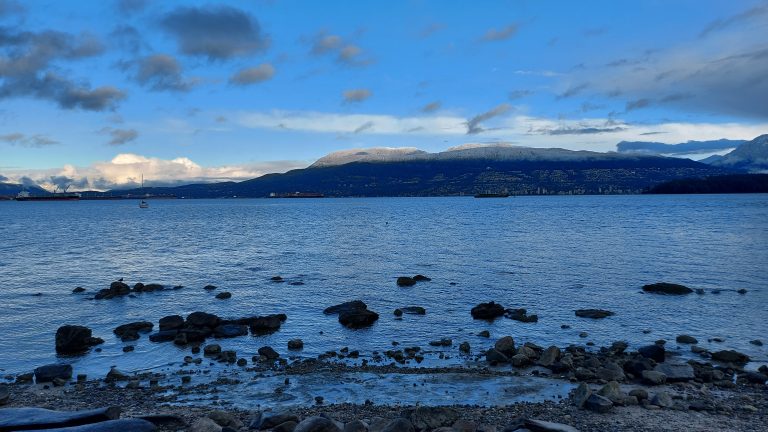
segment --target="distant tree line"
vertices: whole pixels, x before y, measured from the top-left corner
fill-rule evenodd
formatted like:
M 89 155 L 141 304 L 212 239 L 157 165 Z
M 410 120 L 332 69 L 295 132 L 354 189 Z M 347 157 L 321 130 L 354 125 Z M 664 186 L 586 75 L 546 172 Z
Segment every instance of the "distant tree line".
M 656 194 L 709 194 L 732 193 L 768 193 L 768 174 L 734 174 L 732 175 L 726 175 L 710 176 L 702 178 L 691 178 L 672 180 L 655 186 L 645 193 Z

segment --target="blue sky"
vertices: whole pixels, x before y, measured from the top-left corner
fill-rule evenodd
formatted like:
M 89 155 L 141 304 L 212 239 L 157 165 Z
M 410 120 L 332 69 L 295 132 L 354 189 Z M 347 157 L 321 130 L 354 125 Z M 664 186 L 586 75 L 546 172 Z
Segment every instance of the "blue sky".
M 303 166 L 330 152 L 359 147 L 416 147 L 433 152 L 468 143 L 496 143 L 612 152 L 620 140 L 643 140 L 675 143 L 695 139 L 750 139 L 768 130 L 768 1 L 522 1 L 300 1 L 154 2 L 138 0 L 69 2 L 0 0 L 0 180 L 26 177 L 48 184 L 51 176 L 67 177 L 80 188 L 104 188 L 136 182 L 141 172 L 152 182 L 242 179 Z

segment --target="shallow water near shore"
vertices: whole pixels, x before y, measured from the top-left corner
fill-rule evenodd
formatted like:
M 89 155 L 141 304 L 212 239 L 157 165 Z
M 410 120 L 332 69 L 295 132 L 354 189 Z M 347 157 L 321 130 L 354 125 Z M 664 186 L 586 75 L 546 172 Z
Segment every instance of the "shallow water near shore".
M 527 197 L 487 200 L 464 198 L 279 199 L 150 201 L 150 209 L 140 210 L 135 202 L 0 202 L 0 273 L 4 306 L 0 329 L 0 373 L 28 372 L 37 366 L 58 361 L 73 363 L 76 372 L 102 377 L 113 364 L 126 371 L 156 368 L 178 361 L 190 352 L 171 343 L 154 344 L 143 335 L 139 341 L 125 344 L 111 333 L 118 324 L 204 310 L 227 318 L 278 313 L 289 315 L 279 332 L 265 336 L 246 336 L 217 342 L 249 360 L 261 346 L 270 345 L 285 356 L 287 340 L 301 337 L 306 347 L 296 355 L 309 357 L 346 346 L 367 353 L 389 349 L 392 341 L 429 348 L 427 342 L 449 336 L 455 346 L 433 350 L 448 354 L 439 364 L 463 364 L 469 360 L 458 353 L 457 344 L 467 340 L 478 353 L 506 334 L 544 346 L 593 343 L 600 347 L 622 338 L 635 347 L 661 339 L 669 339 L 668 349 L 687 355 L 690 348 L 673 343 L 676 334 L 693 334 L 707 349 L 735 349 L 750 355 L 758 363 L 768 360 L 767 350 L 748 341 L 764 338 L 768 312 L 768 195 L 717 195 L 713 196 L 627 196 Z M 100 353 L 56 358 L 54 332 L 62 324 L 85 324 L 106 341 Z M 344 329 L 333 316 L 322 315 L 324 307 L 354 299 L 361 299 L 382 316 L 373 327 L 361 330 Z M 90 295 L 122 276 L 131 285 L 136 282 L 184 285 L 183 290 L 167 290 L 111 300 L 86 300 Z M 492 300 L 539 315 L 539 322 L 526 324 L 504 318 L 491 323 L 472 320 L 469 311 L 474 304 Z M 641 293 L 641 285 L 661 280 L 705 289 L 705 295 L 663 296 Z M 574 308 L 605 308 L 617 314 L 601 321 L 574 317 Z M 433 279 L 403 289 L 394 284 L 397 276 L 421 273 Z M 426 307 L 427 315 L 394 319 L 393 309 L 413 305 Z M 233 299 L 215 300 L 215 293 L 230 290 Z M 275 274 L 286 278 L 284 284 L 269 281 Z M 477 336 L 480 330 L 490 330 L 490 340 Z M 202 289 L 208 283 L 220 287 L 212 293 Z M 135 352 L 122 353 L 123 345 L 135 345 Z M 70 293 L 78 285 L 89 290 L 83 294 Z M 725 342 L 707 342 L 717 336 Z

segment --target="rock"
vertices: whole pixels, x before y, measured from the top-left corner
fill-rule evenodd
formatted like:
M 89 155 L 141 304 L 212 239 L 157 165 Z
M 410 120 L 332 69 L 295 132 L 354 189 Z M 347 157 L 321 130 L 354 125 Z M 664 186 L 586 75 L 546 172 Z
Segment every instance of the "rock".
M 10 399 L 10 390 L 8 385 L 0 383 L 0 406 L 7 404 Z
M 86 291 L 86 289 L 81 287 L 77 287 L 72 290 L 72 293 L 81 293 Z
M 214 328 L 213 333 L 214 337 L 219 338 L 229 338 L 241 336 L 244 336 L 248 334 L 248 326 L 244 325 L 234 324 L 223 324 L 225 325 L 220 325 Z
M 642 347 L 638 349 L 638 353 L 643 357 L 648 358 L 660 363 L 665 361 L 665 351 L 664 347 L 657 344 Z
M 38 383 L 47 382 L 52 382 L 55 378 L 67 380 L 72 377 L 73 370 L 71 365 L 65 364 L 53 364 L 39 367 L 34 370 L 35 381 Z
M 397 277 L 396 284 L 401 287 L 406 287 L 415 285 L 417 281 L 413 278 L 405 276 Z
M 521 354 L 515 354 L 515 355 L 511 357 L 510 361 L 514 367 L 518 367 L 518 368 L 527 366 L 530 362 L 530 358 L 528 357 L 524 354 L 520 353 Z
M 287 317 L 283 314 L 275 314 L 273 315 L 263 316 L 237 320 L 236 323 L 249 325 L 252 334 L 256 335 L 260 335 L 272 333 L 280 329 L 282 323 Z
M 271 432 L 294 432 L 295 429 L 298 424 L 298 421 L 287 421 L 271 429 Z
M 258 354 L 261 355 L 265 357 L 269 360 L 275 360 L 279 358 L 280 356 L 274 349 L 268 346 L 265 346 L 258 349 Z
M 153 432 L 157 429 L 154 424 L 146 420 L 137 418 L 135 419 L 126 419 L 112 420 L 76 426 L 66 427 L 67 428 L 44 429 L 45 431 L 56 432 L 115 432 L 119 431 L 144 432 Z M 0 430 L 3 430 L 0 426 Z
M 294 414 L 287 412 L 279 412 L 275 413 L 267 411 L 269 412 L 262 412 L 250 422 L 249 429 L 263 430 L 272 429 L 277 426 L 286 422 L 299 422 L 299 418 Z
M 215 290 L 218 288 L 214 285 L 209 285 L 211 284 L 204 286 L 203 289 L 209 291 Z
M 232 296 L 231 292 L 223 291 L 218 293 L 215 296 L 215 298 L 221 300 L 230 299 Z
M 549 367 L 556 363 L 560 358 L 561 352 L 559 348 L 555 346 L 551 346 L 546 349 L 540 357 L 538 361 L 539 365 L 546 367 Z
M 749 356 L 746 355 L 733 350 L 723 350 L 712 353 L 712 359 L 716 361 L 727 363 L 744 364 L 748 363 L 750 360 Z
M 407 409 L 401 413 L 401 417 L 408 419 L 416 431 L 421 431 L 435 429 L 442 426 L 449 426 L 458 420 L 459 416 L 458 412 L 453 409 L 445 407 L 429 407 L 421 406 L 414 409 Z
M 490 332 L 487 330 L 482 330 L 484 331 L 480 331 L 477 335 L 480 337 L 489 338 L 490 336 Z
M 395 309 L 393 313 L 396 317 L 401 317 L 403 315 L 403 311 L 402 310 L 398 308 L 399 309 Z
M 676 341 L 677 343 L 686 344 L 697 344 L 698 340 L 695 338 L 691 336 L 687 335 L 680 335 L 676 337 Z
M 666 376 L 666 382 L 683 382 L 695 379 L 695 375 L 693 367 L 687 363 L 672 363 L 666 362 L 658 365 L 654 368 L 654 371 L 662 373 Z
M 418 282 L 427 281 L 431 281 L 431 278 L 425 276 L 420 274 L 414 275 L 412 279 Z
M 578 408 L 583 408 L 587 400 L 592 393 L 588 385 L 582 382 L 578 387 L 571 392 L 570 398 L 574 405 Z
M 122 341 L 133 341 L 139 339 L 139 333 L 148 333 L 152 331 L 154 327 L 153 323 L 145 321 L 135 322 L 118 326 L 118 327 L 113 330 L 114 334 L 121 338 Z
M 493 365 L 500 363 L 509 363 L 509 358 L 502 353 L 497 350 L 493 348 L 486 351 L 486 360 Z
M 209 344 L 211 345 L 206 345 L 203 350 L 205 356 L 214 356 L 220 354 L 222 350 L 221 351 L 221 346 L 217 344 Z
M 629 396 L 631 396 L 635 397 L 640 401 L 648 399 L 648 393 L 646 390 L 641 388 L 636 388 L 638 389 L 634 389 L 629 392 Z
M 462 342 L 459 346 L 459 351 L 464 354 L 469 354 L 471 350 L 471 347 L 469 343 L 469 342 L 464 341 L 466 342 Z
M 653 293 L 665 294 L 670 295 L 683 295 L 692 293 L 694 291 L 692 289 L 682 285 L 670 283 L 662 282 L 651 284 L 642 286 L 643 291 Z
M 290 350 L 299 350 L 303 349 L 304 344 L 302 340 L 300 339 L 291 339 L 293 340 L 289 340 L 287 344 L 287 348 Z
M 750 371 L 745 373 L 740 376 L 744 378 L 749 382 L 755 384 L 763 384 L 768 380 L 768 376 L 758 372 L 754 372 Z
M 652 385 L 661 385 L 666 383 L 667 377 L 664 373 L 658 371 L 650 370 L 643 370 L 642 373 L 643 382 Z
M 471 309 L 471 314 L 474 319 L 478 319 L 491 320 L 504 315 L 505 311 L 503 306 L 494 302 L 489 302 L 487 303 L 481 303 Z
M 105 377 L 105 382 L 109 382 L 126 381 L 130 379 L 130 376 L 120 371 L 116 367 L 112 367 Z
M 575 316 L 580 317 L 595 319 L 600 319 L 615 315 L 615 313 L 607 310 L 597 309 L 580 309 L 575 311 Z
M 737 291 L 738 294 L 745 295 L 747 292 L 747 290 L 743 288 L 738 290 Z
M 378 320 L 379 316 L 377 313 L 366 309 L 367 310 L 359 310 L 351 312 L 343 312 L 339 314 L 339 322 L 346 327 L 355 328 L 360 328 L 370 326 Z
M 415 432 L 415 429 L 413 425 L 408 419 L 402 418 L 397 418 L 387 423 L 386 423 L 380 432 Z
M 222 427 L 213 420 L 209 418 L 199 418 L 193 423 L 188 430 L 190 432 L 222 432 Z
M 579 430 L 571 426 L 564 424 L 545 421 L 541 420 L 531 419 L 526 419 L 523 426 L 532 432 L 579 432 Z
M 505 356 L 510 357 L 515 354 L 515 343 L 514 339 L 510 336 L 504 336 L 495 342 L 494 348 Z
M 406 307 L 398 308 L 400 309 L 402 313 L 406 314 L 417 315 L 423 315 L 427 314 L 425 308 L 418 306 L 410 306 Z
M 293 432 L 342 432 L 342 431 L 333 420 L 323 417 L 317 416 L 313 416 L 305 419 L 297 424 L 297 425 Z
M 346 423 L 343 429 L 343 432 L 368 432 L 368 425 L 360 420 L 355 420 L 348 423 Z
M 203 312 L 194 312 L 187 316 L 186 323 L 189 326 L 200 328 L 215 328 L 219 324 L 220 318 L 215 315 Z
M 103 422 L 118 419 L 120 415 L 120 409 L 116 407 L 69 412 L 57 411 L 39 408 L 4 408 L 0 417 L 0 431 L 53 429 L 71 427 Z M 134 429 L 118 429 L 111 430 L 132 430 Z M 136 429 L 140 431 L 145 429 Z
M 446 338 L 441 338 L 443 339 L 432 341 L 430 341 L 429 344 L 431 346 L 438 346 L 447 347 L 452 346 L 452 339 Z
M 748 342 L 751 344 L 757 346 L 763 346 L 763 342 L 760 340 L 754 339 L 756 340 L 752 340 Z
M 239 429 L 244 425 L 241 421 L 231 413 L 223 411 L 213 411 L 207 415 L 208 417 L 221 427 L 229 427 L 235 429 Z
M 149 340 L 152 342 L 165 342 L 174 341 L 178 333 L 178 330 L 161 330 L 161 331 L 154 333 L 149 336 Z
M 615 363 L 608 361 L 602 368 L 597 369 L 596 373 L 597 377 L 606 381 L 622 381 L 626 378 L 622 369 L 622 368 Z
M 626 396 L 621 390 L 619 383 L 615 381 L 611 381 L 604 386 L 596 393 L 599 395 L 605 397 L 609 399 L 614 403 L 618 403 L 624 400 Z
M 505 316 L 510 319 L 526 323 L 538 322 L 538 315 L 527 315 L 527 310 L 523 308 L 520 309 L 507 309 L 505 312 Z
M 586 400 L 584 404 L 584 408 L 591 411 L 599 413 L 606 413 L 612 410 L 613 404 L 611 400 L 605 397 L 592 393 Z
M 338 314 L 342 312 L 352 311 L 357 310 L 363 309 L 367 309 L 367 305 L 362 301 L 358 300 L 354 300 L 326 308 L 323 313 L 327 315 L 334 314 Z
M 651 400 L 651 404 L 664 408 L 671 408 L 674 404 L 672 397 L 668 393 L 664 392 L 660 392 L 655 394 Z
M 65 325 L 58 328 L 55 338 L 56 353 L 61 354 L 77 354 L 85 352 L 92 346 L 102 342 L 100 339 L 92 337 L 92 330 L 84 326 L 72 325 Z

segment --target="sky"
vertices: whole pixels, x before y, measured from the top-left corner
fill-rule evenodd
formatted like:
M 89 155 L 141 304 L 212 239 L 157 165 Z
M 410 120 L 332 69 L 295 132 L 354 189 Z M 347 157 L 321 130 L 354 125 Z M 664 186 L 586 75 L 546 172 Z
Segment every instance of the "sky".
M 83 0 L 79 2 L 0 0 L 0 181 L 33 182 L 47 186 L 68 184 L 75 189 L 104 189 L 137 184 L 142 173 L 150 185 L 203 181 L 240 180 L 302 167 L 331 152 L 353 148 L 414 147 L 433 152 L 472 142 L 613 152 L 621 140 L 673 143 L 724 138 L 749 140 L 768 131 L 768 1 L 676 0 L 603 1 L 491 0 L 476 2 L 449 0 L 338 1 L 280 0 L 214 1 Z

